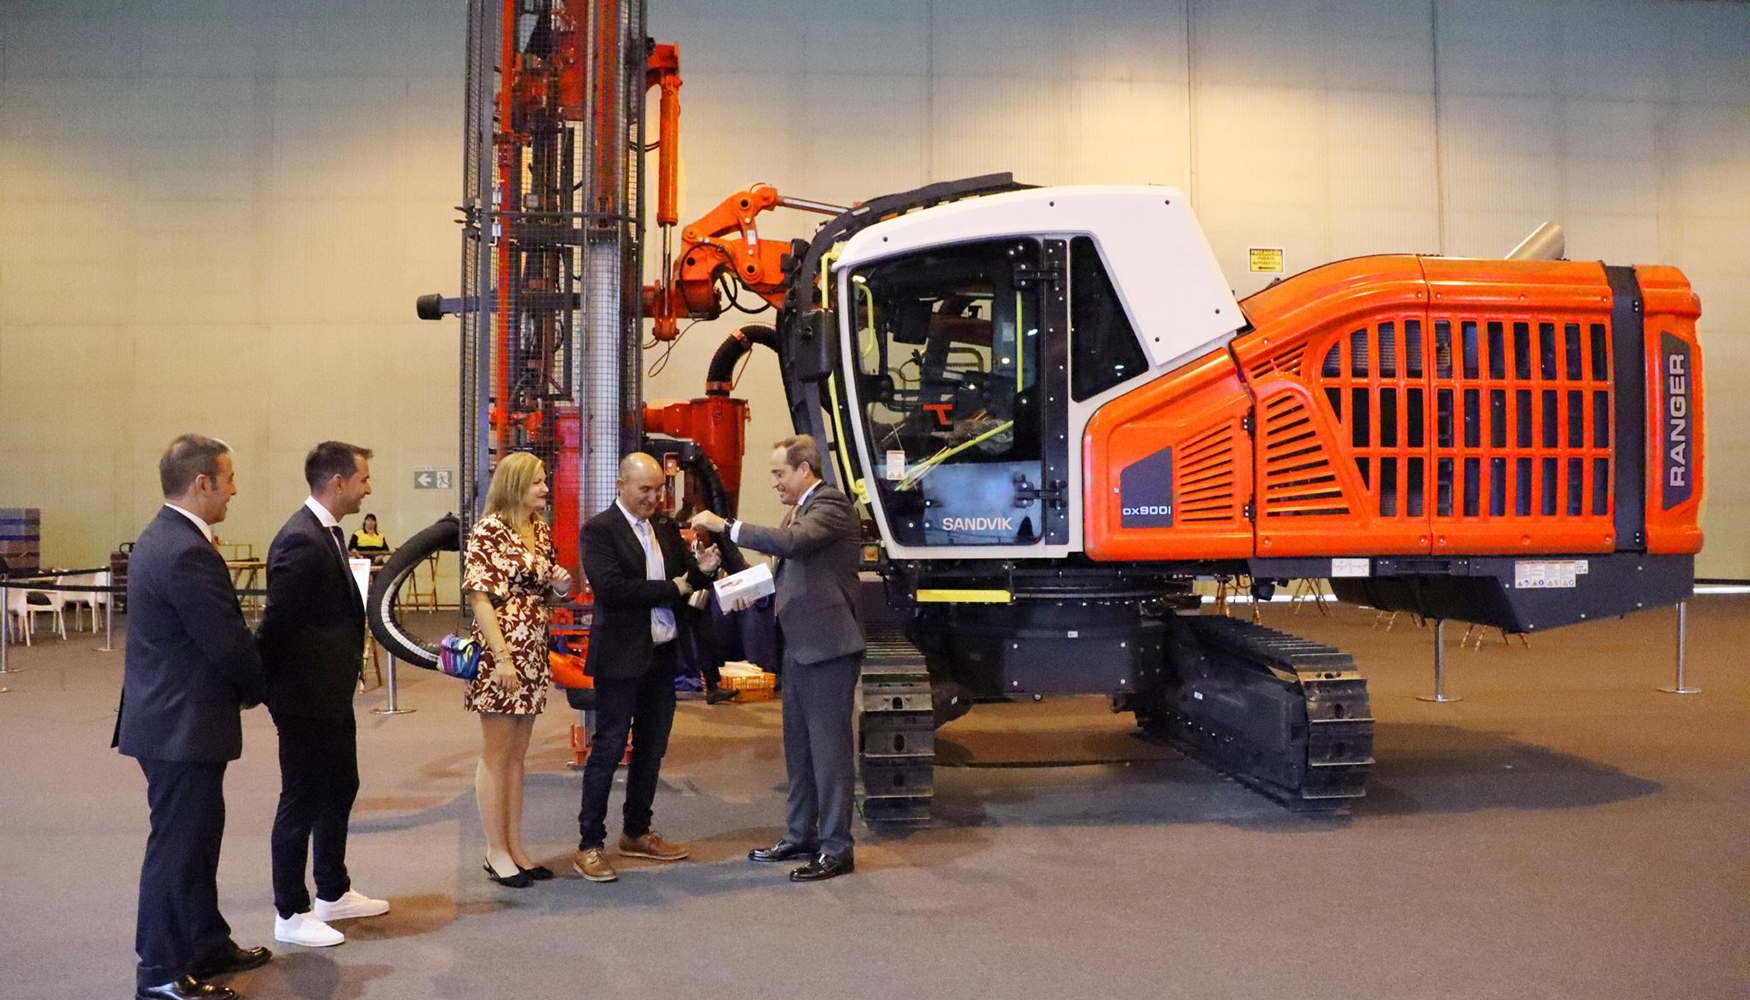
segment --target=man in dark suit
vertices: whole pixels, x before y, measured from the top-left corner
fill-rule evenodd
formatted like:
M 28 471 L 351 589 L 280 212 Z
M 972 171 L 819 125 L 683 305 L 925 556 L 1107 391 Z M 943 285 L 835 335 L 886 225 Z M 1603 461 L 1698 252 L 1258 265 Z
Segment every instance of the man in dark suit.
M 246 625 L 224 560 L 214 547 L 211 526 L 223 520 L 235 490 L 232 457 L 224 442 L 187 433 L 172 441 L 158 464 L 165 504 L 134 543 L 127 583 L 129 617 L 122 698 L 112 746 L 137 759 L 146 779 L 151 826 L 140 879 L 136 940 L 138 1000 L 232 1000 L 237 994 L 206 979 L 258 966 L 272 957 L 266 948 L 242 949 L 234 943 L 218 907 L 216 877 L 225 818 L 223 779 L 227 763 L 240 757 L 242 742 L 240 710 L 261 703 L 265 678 L 255 642 Z
M 604 855 L 608 798 L 630 729 L 636 728 L 627 780 L 619 854 L 661 861 L 680 861 L 689 855 L 683 846 L 668 843 L 651 828 L 652 805 L 675 711 L 674 683 L 680 619 L 677 613 L 694 590 L 704 587 L 719 565 L 720 555 L 714 547 L 693 556 L 673 519 L 657 515 L 665 481 L 661 466 L 648 454 L 632 453 L 620 462 L 617 502 L 585 523 L 581 533 L 583 567 L 594 594 L 595 608 L 585 669 L 594 680 L 597 725 L 583 775 L 579 851 L 572 865 L 586 880 L 612 882 L 618 875 Z
M 793 508 L 777 529 L 725 519 L 707 510 L 693 517 L 694 530 L 727 531 L 733 543 L 777 556 L 776 603 L 783 671 L 783 729 L 788 786 L 786 835 L 773 846 L 750 851 L 750 859 L 767 863 L 809 858 L 789 875 L 793 881 L 818 881 L 854 871 L 851 827 L 854 790 L 853 711 L 864 651 L 864 638 L 857 618 L 861 535 L 860 520 L 849 498 L 820 479 L 821 453 L 812 436 L 798 435 L 777 443 L 771 459 L 773 486 L 783 503 Z
M 346 939 L 329 921 L 386 914 L 390 904 L 353 890 L 344 859 L 349 818 L 359 785 L 353 698 L 362 664 L 365 630 L 364 602 L 348 564 L 339 518 L 356 513 L 370 489 L 370 449 L 329 440 L 309 451 L 303 469 L 311 494 L 273 539 L 267 562 L 267 602 L 258 636 L 267 679 L 267 704 L 278 731 L 282 790 L 271 836 L 273 893 L 277 912 L 274 935 L 277 941 L 311 947 L 337 945 Z M 304 877 L 306 858 L 312 855 L 317 894 L 313 905 Z

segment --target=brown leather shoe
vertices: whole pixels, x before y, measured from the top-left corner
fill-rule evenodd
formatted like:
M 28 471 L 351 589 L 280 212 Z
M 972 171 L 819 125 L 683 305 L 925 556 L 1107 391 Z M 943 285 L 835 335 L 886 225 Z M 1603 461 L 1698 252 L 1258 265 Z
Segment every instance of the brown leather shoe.
M 617 872 L 606 859 L 602 848 L 592 848 L 578 852 L 572 863 L 574 870 L 585 879 L 595 882 L 611 882 L 617 880 Z
M 656 831 L 650 831 L 635 840 L 622 835 L 618 844 L 619 853 L 623 856 L 639 857 L 658 861 L 671 862 L 686 859 L 690 852 L 684 847 L 668 843 Z

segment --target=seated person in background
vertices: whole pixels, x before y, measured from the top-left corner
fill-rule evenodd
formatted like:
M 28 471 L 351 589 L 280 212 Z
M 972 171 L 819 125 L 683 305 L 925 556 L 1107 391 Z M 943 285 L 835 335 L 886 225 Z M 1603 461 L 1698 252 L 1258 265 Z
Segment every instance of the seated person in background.
M 375 562 L 381 562 L 391 551 L 384 535 L 378 533 L 377 519 L 374 514 L 366 514 L 361 528 L 351 535 L 347 547 L 349 554 L 368 557 Z

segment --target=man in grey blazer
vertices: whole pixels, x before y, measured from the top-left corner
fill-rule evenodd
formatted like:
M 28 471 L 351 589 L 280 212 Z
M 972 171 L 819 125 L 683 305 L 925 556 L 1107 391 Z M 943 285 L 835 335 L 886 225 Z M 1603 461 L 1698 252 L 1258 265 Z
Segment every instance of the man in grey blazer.
M 768 862 L 809 859 L 789 875 L 792 881 L 818 881 L 854 871 L 851 828 L 854 786 L 853 713 L 865 642 L 857 616 L 861 530 L 859 517 L 847 495 L 820 480 L 821 452 L 813 437 L 801 434 L 778 442 L 770 460 L 773 486 L 783 503 L 792 508 L 778 528 L 767 528 L 700 511 L 691 522 L 694 529 L 728 534 L 736 544 L 776 556 L 776 610 L 782 651 L 783 681 L 783 730 L 788 785 L 786 834 L 774 846 L 750 851 L 750 860 Z

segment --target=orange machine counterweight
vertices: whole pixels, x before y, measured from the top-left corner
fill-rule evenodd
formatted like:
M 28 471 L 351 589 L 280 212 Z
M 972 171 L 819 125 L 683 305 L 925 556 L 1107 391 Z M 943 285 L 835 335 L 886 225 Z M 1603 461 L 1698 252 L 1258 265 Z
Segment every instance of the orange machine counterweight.
M 1589 262 L 1378 256 L 1335 262 L 1292 277 L 1243 301 L 1251 328 L 1221 350 L 1119 397 L 1097 412 L 1085 433 L 1086 550 L 1100 560 L 1414 555 L 1604 554 L 1621 550 L 1683 555 L 1700 549 L 1702 410 L 1696 298 L 1679 271 L 1666 267 L 1625 268 L 1645 305 L 1639 359 L 1623 371 L 1645 371 L 1645 422 L 1619 428 L 1617 314 L 1624 300 L 1601 264 Z M 1120 484 L 1130 470 L 1163 454 L 1172 478 L 1164 519 L 1132 518 Z M 1643 447 L 1645 529 L 1618 535 L 1618 462 Z M 1248 506 L 1250 521 L 1233 516 L 1236 502 Z M 1233 432 L 1247 418 L 1251 434 Z

